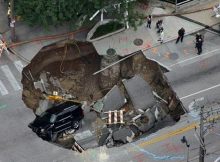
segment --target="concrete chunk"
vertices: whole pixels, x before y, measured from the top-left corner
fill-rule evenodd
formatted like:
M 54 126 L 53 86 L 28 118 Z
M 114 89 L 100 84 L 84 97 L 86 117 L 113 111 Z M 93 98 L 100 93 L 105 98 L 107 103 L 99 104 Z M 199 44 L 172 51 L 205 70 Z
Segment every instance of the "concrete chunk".
M 119 90 L 118 86 L 114 86 L 105 96 L 103 99 L 103 104 L 104 104 L 103 108 L 103 112 L 111 111 L 115 110 L 119 110 L 126 102 L 126 100 L 125 96 L 121 94 L 120 89 Z
M 156 101 L 153 95 L 151 88 L 147 82 L 142 78 L 138 75 L 135 75 L 134 77 L 128 80 L 123 80 L 123 83 L 127 91 L 130 98 L 135 109 L 147 109 L 147 107 L 149 107 L 153 106 L 156 102 Z

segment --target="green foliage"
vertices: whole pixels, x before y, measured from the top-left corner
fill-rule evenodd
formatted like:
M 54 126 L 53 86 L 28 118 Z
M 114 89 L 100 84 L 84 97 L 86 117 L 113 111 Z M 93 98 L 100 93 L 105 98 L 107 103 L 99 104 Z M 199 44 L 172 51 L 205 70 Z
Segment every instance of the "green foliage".
M 98 10 L 104 8 L 107 10 L 107 15 L 108 17 L 116 19 L 120 21 L 124 21 L 124 13 L 127 9 L 129 13 L 128 20 L 132 26 L 135 26 L 135 21 L 139 21 L 142 16 L 134 12 L 133 8 L 136 2 L 129 2 L 128 5 L 125 4 L 126 0 L 15 0 L 15 11 L 16 15 L 21 16 L 23 20 L 27 22 L 30 26 L 40 25 L 46 28 L 50 26 L 54 26 L 62 24 L 66 22 L 70 22 L 71 24 L 75 24 L 78 20 L 83 18 L 83 20 L 88 21 L 91 16 Z M 121 3 L 119 10 L 111 4 Z M 106 12 L 105 15 L 106 17 Z
M 96 30 L 91 38 L 92 39 L 102 36 L 106 34 L 111 33 L 118 30 L 123 28 L 124 26 L 124 25 L 116 21 L 112 21 L 103 25 L 100 25 Z

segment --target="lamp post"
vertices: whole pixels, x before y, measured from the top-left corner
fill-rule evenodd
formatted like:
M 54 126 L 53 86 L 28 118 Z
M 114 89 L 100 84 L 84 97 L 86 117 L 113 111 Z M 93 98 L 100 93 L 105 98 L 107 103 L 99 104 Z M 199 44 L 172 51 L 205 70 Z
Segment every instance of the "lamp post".
M 185 136 L 183 136 L 181 140 L 181 142 L 186 144 L 187 150 L 187 162 L 189 162 L 189 150 L 190 144 L 188 144 L 188 142 Z

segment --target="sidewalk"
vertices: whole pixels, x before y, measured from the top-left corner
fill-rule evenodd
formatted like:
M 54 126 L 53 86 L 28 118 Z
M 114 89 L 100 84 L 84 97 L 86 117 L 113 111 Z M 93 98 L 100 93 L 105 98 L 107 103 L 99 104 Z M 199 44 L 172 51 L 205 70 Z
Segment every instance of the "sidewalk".
M 188 21 L 182 19 L 174 16 L 167 16 L 169 17 L 157 18 L 153 19 L 152 25 L 151 29 L 146 28 L 144 24 L 138 27 L 138 28 L 135 32 L 133 28 L 131 28 L 119 33 L 103 39 L 93 42 L 93 44 L 97 51 L 99 55 L 106 55 L 106 51 L 110 48 L 111 48 L 115 49 L 116 53 L 121 56 L 125 56 L 135 52 L 139 50 L 143 50 L 144 51 L 147 49 L 160 45 L 158 41 L 159 36 L 156 31 L 155 27 L 155 23 L 156 23 L 158 19 L 163 19 L 164 27 L 164 36 L 165 34 L 164 42 L 168 42 L 168 41 L 176 39 L 178 31 L 181 27 L 185 28 L 186 32 L 186 35 L 193 33 L 204 28 L 204 27 Z M 159 8 L 154 8 L 154 9 L 151 14 L 166 14 L 166 13 L 163 9 Z M 137 41 L 141 42 L 139 46 L 135 45 L 135 41 Z
M 184 39 L 182 43 L 180 41 L 177 45 L 174 40 L 169 42 L 160 46 L 159 46 L 146 50 L 143 51 L 144 54 L 148 59 L 153 60 L 157 62 L 168 70 L 171 71 L 175 71 L 177 67 L 178 68 L 180 67 L 181 68 L 185 66 L 193 63 L 213 56 L 219 54 L 220 50 L 220 48 L 218 42 L 220 42 L 220 37 L 217 37 L 215 34 L 209 32 L 203 33 L 204 37 L 203 49 L 203 53 L 201 55 L 197 55 L 197 50 L 195 47 L 195 36 L 193 35 L 189 35 L 184 37 Z

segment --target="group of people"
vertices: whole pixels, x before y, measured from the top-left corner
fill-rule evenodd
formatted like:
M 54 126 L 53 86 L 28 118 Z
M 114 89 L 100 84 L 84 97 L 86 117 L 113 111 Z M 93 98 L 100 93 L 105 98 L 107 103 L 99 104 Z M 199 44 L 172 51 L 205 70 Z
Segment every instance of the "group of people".
M 196 34 L 195 49 L 196 47 L 198 52 L 197 53 L 199 56 L 202 52 L 202 48 L 203 42 L 204 41 L 203 36 L 199 33 Z M 183 41 L 183 39 L 185 34 L 185 30 L 182 26 L 181 30 L 180 28 L 178 32 L 178 37 L 176 41 L 176 45 L 179 41 L 180 39 L 182 43 Z
M 196 34 L 195 43 L 195 48 L 197 48 L 197 53 L 199 56 L 202 52 L 202 48 L 204 39 L 202 35 L 199 33 Z M 159 39 L 157 40 L 161 43 L 163 43 L 164 37 L 164 31 L 163 24 L 163 20 L 158 20 L 156 24 L 157 33 L 159 34 Z M 185 30 L 182 26 L 182 28 L 178 30 L 178 36 L 176 41 L 176 45 L 179 41 L 183 42 L 184 34 L 185 36 Z M 147 23 L 146 27 L 151 29 L 152 17 L 150 14 L 147 18 Z
M 160 36 L 158 40 L 159 41 L 161 42 L 159 43 L 163 43 L 164 36 L 163 21 L 164 20 L 158 20 L 156 24 L 157 32 Z M 150 14 L 147 18 L 146 27 L 151 29 L 152 17 Z

